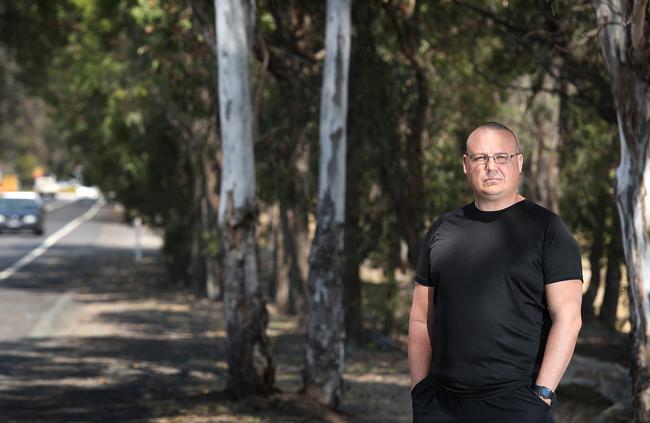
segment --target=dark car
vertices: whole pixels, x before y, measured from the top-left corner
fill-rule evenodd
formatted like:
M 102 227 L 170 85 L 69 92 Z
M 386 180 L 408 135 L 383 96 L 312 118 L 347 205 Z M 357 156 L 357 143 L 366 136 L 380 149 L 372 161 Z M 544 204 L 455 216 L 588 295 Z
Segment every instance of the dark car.
M 43 234 L 44 216 L 44 211 L 43 204 L 38 194 L 31 192 L 12 192 L 0 195 L 0 231 L 13 230 L 29 230 L 38 235 Z

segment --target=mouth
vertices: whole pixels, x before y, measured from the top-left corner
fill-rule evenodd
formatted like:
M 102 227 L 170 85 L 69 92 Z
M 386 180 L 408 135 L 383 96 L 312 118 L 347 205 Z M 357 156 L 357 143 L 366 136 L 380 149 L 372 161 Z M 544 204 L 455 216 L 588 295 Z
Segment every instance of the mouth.
M 493 178 L 489 178 L 484 180 L 485 183 L 497 183 L 501 181 L 501 179 Z

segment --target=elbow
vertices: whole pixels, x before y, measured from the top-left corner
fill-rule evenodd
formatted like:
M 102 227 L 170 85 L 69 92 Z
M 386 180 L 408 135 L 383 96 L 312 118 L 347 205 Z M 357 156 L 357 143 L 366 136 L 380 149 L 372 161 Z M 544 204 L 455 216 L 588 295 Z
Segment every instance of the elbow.
M 573 325 L 576 335 L 579 333 L 582 327 L 582 318 L 580 314 L 579 314 L 574 318 Z

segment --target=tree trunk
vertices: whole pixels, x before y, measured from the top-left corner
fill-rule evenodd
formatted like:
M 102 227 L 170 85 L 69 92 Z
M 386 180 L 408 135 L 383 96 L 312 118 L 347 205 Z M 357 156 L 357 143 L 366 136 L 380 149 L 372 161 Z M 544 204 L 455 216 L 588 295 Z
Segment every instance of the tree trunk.
M 400 257 L 400 240 L 397 236 L 392 236 L 390 242 L 388 261 L 387 271 L 386 294 L 384 308 L 383 306 L 384 315 L 382 327 L 382 331 L 384 335 L 391 335 L 394 329 L 395 323 L 395 310 L 397 306 L 398 292 L 398 285 L 395 276 L 395 272 L 398 268 Z
M 346 336 L 349 338 L 359 339 L 362 329 L 362 312 L 361 289 L 360 267 L 361 263 L 361 254 L 359 250 L 360 237 L 359 220 L 359 197 L 360 193 L 357 192 L 358 185 L 350 180 L 357 180 L 361 177 L 354 166 L 348 166 L 349 174 L 347 190 L 351 190 L 349 194 L 346 191 L 346 211 L 345 234 L 344 247 L 345 245 L 344 266 L 344 296 L 345 324 Z M 348 163 L 354 163 L 352 159 Z
M 621 277 L 620 267 L 623 258 L 623 254 L 620 236 L 620 225 L 618 217 L 614 209 L 611 231 L 611 238 L 607 248 L 608 249 L 607 258 L 607 266 L 604 295 L 598 318 L 612 329 L 616 329 L 617 313 L 617 308 L 620 295 Z
M 421 31 L 420 10 L 422 2 L 410 2 L 411 7 L 398 7 L 396 3 L 386 2 L 382 3 L 386 10 L 395 30 L 401 51 L 409 63 L 414 73 L 417 98 L 409 111 L 408 122 L 408 130 L 403 140 L 406 166 L 400 166 L 400 147 L 395 148 L 397 155 L 382 163 L 382 183 L 391 196 L 401 234 L 408 247 L 408 263 L 403 263 L 402 267 L 408 264 L 414 269 L 421 240 L 422 216 L 422 143 L 425 136 L 429 107 L 429 94 L 427 64 L 421 53 Z
M 346 196 L 344 254 L 344 275 L 343 280 L 346 339 L 358 339 L 362 331 L 361 282 L 359 270 L 362 259 L 360 249 L 361 234 L 359 227 L 361 197 L 364 195 L 360 186 L 363 180 L 363 173 L 361 157 L 364 139 L 358 133 L 353 135 L 349 137 L 356 135 L 354 141 L 347 149 L 346 180 Z M 354 70 L 356 56 L 374 50 L 371 43 L 368 39 L 367 33 L 371 31 L 369 22 L 368 3 L 362 2 L 355 5 L 356 12 L 352 18 L 357 34 L 354 47 L 351 52 L 351 63 Z M 365 16 L 364 22 L 358 22 L 358 16 L 362 12 Z M 354 84 L 355 73 L 351 72 L 350 81 Z M 350 131 L 354 122 L 350 122 Z M 362 77 L 368 77 L 365 72 Z M 361 65 L 357 62 L 356 67 Z
M 601 259 L 603 255 L 604 247 L 604 235 L 605 219 L 601 219 L 600 223 L 596 225 L 592 237 L 589 255 L 589 260 L 591 275 L 587 291 L 583 294 L 582 307 L 582 314 L 584 319 L 591 319 L 595 318 L 594 302 L 601 282 L 601 277 L 600 273 L 601 267 Z M 604 213 L 600 214 L 604 217 Z
M 648 0 L 594 0 L 599 24 L 600 39 L 603 58 L 610 75 L 617 113 L 621 151 L 621 161 L 617 171 L 617 203 L 620 215 L 623 245 L 626 259 L 630 293 L 630 316 L 633 338 L 632 361 L 634 422 L 650 422 L 650 303 L 648 299 L 650 292 L 650 248 L 648 236 L 650 225 L 650 198 L 647 194 L 650 171 L 648 159 L 650 136 L 650 89 L 648 76 L 650 72 L 650 31 L 649 24 L 650 14 Z
M 295 250 L 295 256 L 294 261 L 297 267 L 297 272 L 296 281 L 301 284 L 294 286 L 297 303 L 297 309 L 300 331 L 305 330 L 307 325 L 308 299 L 309 285 L 308 287 L 309 267 L 310 237 L 309 230 L 307 200 L 303 203 L 296 204 L 291 210 L 290 226 Z M 306 181 L 301 181 L 298 185 L 302 184 L 307 185 Z M 301 198 L 310 198 L 306 196 Z
M 204 243 L 204 236 L 208 217 L 206 214 L 207 210 L 205 206 L 205 175 L 203 174 L 201 140 L 196 139 L 198 135 L 192 134 L 193 138 L 190 143 L 193 175 L 193 202 L 194 204 L 191 243 L 191 259 L 190 270 L 191 284 L 195 293 L 201 297 L 206 296 L 207 292 L 206 280 L 207 272 Z
M 292 228 L 295 217 L 293 212 L 288 210 L 282 202 L 279 208 L 279 226 L 278 254 L 277 258 L 278 268 L 276 291 L 276 304 L 279 312 L 291 315 L 301 313 L 305 308 L 304 282 L 298 261 L 299 257 Z
M 535 161 L 533 165 L 534 169 L 536 198 L 539 203 L 553 211 L 559 214 L 559 192 L 560 188 L 559 173 L 559 160 L 560 138 L 562 132 L 560 116 L 560 100 L 558 96 L 544 92 L 536 94 L 533 109 L 533 117 L 537 141 L 536 150 L 533 156 Z M 555 84 L 551 76 L 545 75 L 543 83 L 543 87 L 548 90 L 555 89 Z
M 310 255 L 309 292 L 309 317 L 304 381 L 306 393 L 324 405 L 334 408 L 338 406 L 342 396 L 345 337 L 342 280 L 343 268 L 346 152 L 346 126 L 351 25 L 350 18 L 351 0 L 328 0 L 325 44 L 326 54 L 323 72 L 323 85 L 321 101 L 320 132 L 319 200 L 316 213 L 317 227 Z
M 207 126 L 206 137 L 202 147 L 202 153 L 200 163 L 204 178 L 203 191 L 202 212 L 205 217 L 204 228 L 203 250 L 205 263 L 205 291 L 208 298 L 214 301 L 223 299 L 223 251 L 220 240 L 223 238 L 220 232 L 218 221 L 220 178 L 221 171 L 219 165 L 221 161 L 218 155 L 220 143 L 219 104 L 217 90 L 206 92 L 206 97 L 211 99 L 210 120 Z
M 205 202 L 207 210 L 208 233 L 206 259 L 206 293 L 208 298 L 212 300 L 222 300 L 223 296 L 223 271 L 222 267 L 223 259 L 223 250 L 220 246 L 219 239 L 222 239 L 219 228 L 217 224 L 219 204 L 219 198 L 218 193 L 219 185 L 219 169 L 218 162 L 213 157 L 214 154 L 212 150 L 216 150 L 218 144 L 216 132 L 212 131 L 208 139 L 206 156 L 202 162 L 206 179 L 206 191 Z
M 267 394 L 273 390 L 274 370 L 271 358 L 268 352 L 268 341 L 265 333 L 268 317 L 262 295 L 258 272 L 255 230 L 257 215 L 256 192 L 252 128 L 251 99 L 248 64 L 255 7 L 253 1 L 215 0 L 218 49 L 218 69 L 220 122 L 223 158 L 219 211 L 219 222 L 223 236 L 224 260 L 224 306 L 229 344 L 228 353 L 228 378 L 227 389 L 235 398 L 254 393 Z
M 278 312 L 284 314 L 291 314 L 295 312 L 292 308 L 290 293 L 291 261 L 292 249 L 291 242 L 287 238 L 290 236 L 288 226 L 285 206 L 282 203 L 282 199 L 280 199 L 280 204 L 277 211 L 276 225 L 274 231 L 275 234 L 274 241 L 275 246 L 274 251 L 274 275 L 275 279 L 274 288 L 274 301 Z

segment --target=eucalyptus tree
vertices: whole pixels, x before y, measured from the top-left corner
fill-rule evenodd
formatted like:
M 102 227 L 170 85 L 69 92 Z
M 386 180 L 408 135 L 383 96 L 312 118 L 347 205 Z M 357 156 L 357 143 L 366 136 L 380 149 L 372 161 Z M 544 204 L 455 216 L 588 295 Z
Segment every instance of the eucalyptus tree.
M 650 2 L 646 0 L 593 0 L 598 20 L 602 54 L 610 76 L 611 86 L 616 106 L 621 152 L 620 162 L 617 172 L 617 202 L 622 228 L 622 237 L 627 265 L 630 294 L 630 309 L 633 337 L 632 358 L 634 422 L 650 422 L 650 303 L 648 299 L 650 292 L 650 241 L 647 234 L 650 229 L 650 198 L 647 193 L 650 188 L 648 181 L 650 177 L 649 157 L 650 153 L 650 52 Z
M 310 253 L 309 288 L 309 314 L 304 382 L 307 394 L 323 404 L 335 408 L 341 400 L 343 388 L 344 349 L 345 337 L 342 277 L 344 270 L 343 252 L 344 248 L 346 151 L 348 90 L 348 78 L 351 32 L 351 0 L 328 0 L 326 16 L 325 57 L 321 98 L 319 179 L 316 234 Z
M 268 316 L 263 299 L 258 272 L 255 230 L 257 215 L 255 171 L 249 66 L 255 11 L 255 3 L 251 0 L 215 0 L 216 25 L 217 31 L 219 103 L 223 163 L 219 207 L 219 222 L 223 236 L 224 260 L 224 309 L 229 343 L 228 358 L 229 367 L 228 390 L 236 397 L 252 393 L 268 393 L 273 390 L 274 370 L 265 331 L 268 321 Z

